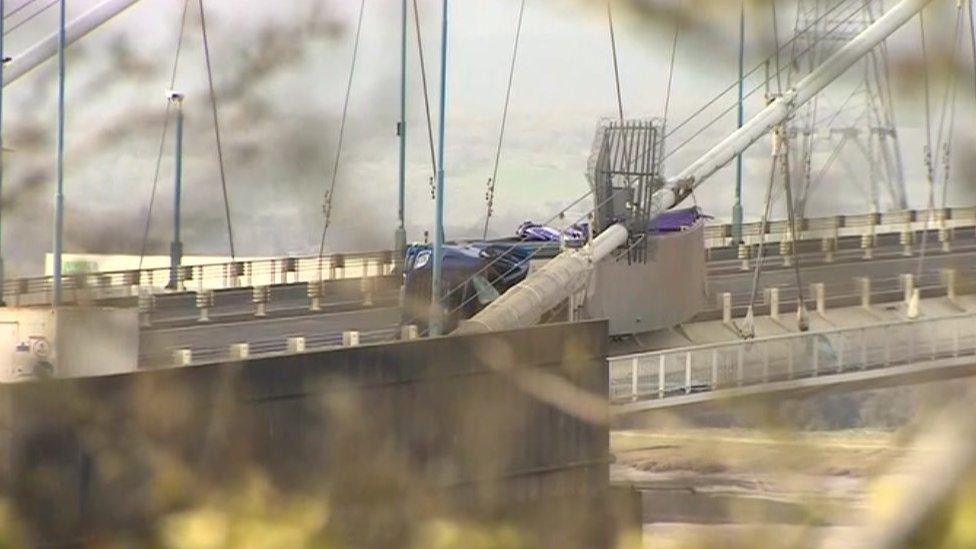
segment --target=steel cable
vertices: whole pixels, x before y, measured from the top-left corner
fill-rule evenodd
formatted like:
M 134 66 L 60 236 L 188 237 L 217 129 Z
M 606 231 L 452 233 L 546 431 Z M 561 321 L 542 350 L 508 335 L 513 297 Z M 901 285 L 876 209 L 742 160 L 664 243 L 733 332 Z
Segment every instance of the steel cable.
M 341 118 L 336 152 L 332 171 L 330 188 L 327 192 L 324 208 L 324 220 L 318 257 L 322 258 L 324 254 L 326 235 L 330 224 L 332 208 L 338 173 L 340 164 L 352 87 L 357 63 L 365 4 L 365 0 L 361 0 L 350 68 Z
M 664 160 L 670 157 L 694 140 L 711 127 L 726 115 L 738 106 L 737 101 L 725 109 L 700 128 L 691 136 L 669 151 L 664 156 Z M 861 9 L 861 5 L 857 4 L 854 11 L 845 18 L 832 27 L 820 40 L 824 39 L 835 31 L 852 16 Z M 743 97 L 748 98 L 766 86 L 766 80 L 753 88 Z M 817 43 L 813 43 L 799 53 L 802 55 L 811 50 Z M 673 128 L 665 137 L 669 136 L 680 128 Z M 712 101 L 711 103 L 697 112 L 701 112 L 716 101 Z
M 161 168 L 161 164 L 168 132 L 170 114 L 172 106 L 171 102 L 167 101 L 166 108 L 155 167 L 152 187 L 140 251 L 138 270 L 142 269 L 148 243 L 148 239 Z M 169 85 L 170 90 L 174 88 L 181 54 L 187 18 L 189 0 L 184 0 L 184 4 L 181 17 L 181 23 L 177 41 L 175 57 Z
M 486 197 L 487 208 L 486 217 L 483 233 L 483 238 L 487 238 L 488 227 L 493 213 L 493 208 L 498 171 L 509 111 L 511 92 L 513 85 L 525 6 L 525 0 L 521 0 L 511 62 L 498 141 L 495 153 L 492 175 L 488 182 L 488 187 Z
M 58 4 L 61 0 L 53 0 L 43 6 L 38 10 L 32 13 L 14 25 L 11 26 L 4 31 L 4 37 L 15 31 Z M 22 8 L 34 3 L 37 0 L 33 0 L 25 4 L 4 18 L 5 20 L 13 15 Z
M 433 185 L 432 178 L 437 174 L 437 167 L 433 131 L 432 119 L 429 96 L 428 83 L 425 59 L 420 22 L 420 17 L 417 0 L 412 0 L 419 59 L 424 101 L 432 170 L 431 181 L 431 193 L 433 199 L 435 191 Z
M 233 234 L 229 200 L 225 172 L 225 168 L 219 122 L 217 99 L 213 79 L 213 75 L 203 0 L 198 0 L 201 21 L 201 25 L 211 104 L 219 166 L 219 170 L 227 227 L 231 260 L 235 261 L 236 257 Z
M 617 104 L 620 122 L 624 122 L 624 118 L 618 61 L 618 59 L 611 5 L 612 0 L 608 0 L 607 5 L 607 12 L 612 59 L 613 64 L 614 76 Z
M 737 79 L 698 109 L 669 131 L 664 137 L 669 137 L 684 127 L 731 91 L 735 89 L 738 84 L 738 79 Z M 863 8 L 861 0 L 845 0 L 840 2 L 828 10 L 812 23 L 798 32 L 787 42 L 782 45 L 777 53 L 790 46 L 794 46 L 798 38 L 826 18 L 826 17 L 846 4 L 855 5 L 855 11 Z M 749 71 L 744 74 L 744 78 L 752 75 L 764 67 L 769 58 L 762 61 Z M 809 47 L 800 54 L 801 55 L 810 49 Z M 851 16 L 849 14 L 844 21 Z

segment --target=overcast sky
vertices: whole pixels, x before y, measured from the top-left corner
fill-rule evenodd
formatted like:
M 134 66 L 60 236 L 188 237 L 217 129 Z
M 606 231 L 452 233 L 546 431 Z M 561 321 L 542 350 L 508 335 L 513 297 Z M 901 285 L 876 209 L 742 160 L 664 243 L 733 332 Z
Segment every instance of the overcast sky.
M 323 193 L 329 185 L 359 3 L 354 0 L 307 0 L 283 1 L 207 0 L 206 7 L 223 134 L 232 216 L 238 255 L 313 253 L 321 233 Z M 80 42 L 69 54 L 67 141 L 67 251 L 138 252 L 150 196 L 167 89 L 179 30 L 180 0 L 145 0 Z M 616 113 L 605 3 L 579 0 L 528 0 L 497 189 L 493 235 L 510 234 L 522 219 L 542 220 L 586 191 L 585 167 L 597 122 Z M 386 248 L 391 244 L 396 210 L 396 186 L 400 0 L 367 0 L 361 46 L 335 195 L 334 217 L 327 241 L 329 250 Z M 478 236 L 485 219 L 484 193 L 497 139 L 518 9 L 517 0 L 452 0 L 447 115 L 447 222 L 449 239 Z M 36 274 L 50 245 L 50 207 L 54 173 L 55 67 L 50 63 L 8 87 L 4 117 L 7 158 L 3 221 L 5 252 L 13 274 Z M 175 87 L 186 92 L 185 245 L 188 254 L 226 254 L 227 246 L 198 14 L 191 8 Z M 736 73 L 736 8 L 729 2 L 695 2 L 684 18 L 678 44 L 671 123 L 681 121 L 734 80 Z M 643 10 L 620 3 L 615 12 L 625 115 L 632 118 L 662 115 L 676 2 L 658 2 Z M 896 113 L 913 206 L 924 205 L 917 21 L 898 33 L 891 42 Z M 407 231 L 417 241 L 432 224 L 433 210 L 428 181 L 431 174 L 414 34 L 410 34 Z M 849 170 L 835 169 L 812 201 L 813 214 L 862 211 L 866 206 L 863 191 L 851 181 L 867 171 L 851 157 Z M 171 223 L 172 155 L 167 142 L 150 234 L 150 253 L 166 253 Z M 972 62 L 964 48 L 954 142 L 956 151 L 973 151 Z M 752 67 L 773 50 L 770 4 L 749 3 L 747 65 Z M 746 157 L 746 217 L 757 218 L 769 166 L 768 142 L 759 142 Z M 733 172 L 726 168 L 696 194 L 701 206 L 719 218 L 729 217 Z M 439 2 L 420 2 L 432 98 L 436 101 Z M 735 118 L 728 116 L 668 160 L 665 172 L 674 173 L 732 129 Z M 53 9 L 8 36 L 8 50 L 14 55 L 55 26 Z M 951 41 L 951 13 L 929 17 L 933 55 Z M 795 3 L 777 2 L 781 41 L 793 34 Z M 832 89 L 833 105 L 840 104 L 860 81 L 854 73 Z M 945 73 L 932 71 L 933 110 L 940 108 Z M 950 188 L 950 202 L 970 203 L 969 189 L 961 182 Z M 959 153 L 953 179 L 976 173 Z M 97 4 L 96 0 L 70 1 L 73 16 Z M 763 107 L 759 94 L 746 104 L 750 115 Z M 674 135 L 671 148 L 691 134 Z M 8 19 L 8 28 L 31 9 Z

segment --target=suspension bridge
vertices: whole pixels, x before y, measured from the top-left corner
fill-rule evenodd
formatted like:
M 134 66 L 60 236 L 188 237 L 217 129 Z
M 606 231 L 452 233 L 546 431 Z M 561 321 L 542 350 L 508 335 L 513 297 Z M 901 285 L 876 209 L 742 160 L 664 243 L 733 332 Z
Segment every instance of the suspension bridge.
M 976 261 L 976 208 L 946 205 L 957 81 L 950 81 L 934 116 L 927 105 L 925 156 L 929 195 L 927 208 L 907 210 L 904 169 L 889 81 L 887 38 L 921 13 L 928 1 L 905 0 L 886 8 L 880 2 L 803 0 L 798 6 L 793 37 L 781 42 L 777 33 L 774 52 L 700 108 L 680 122 L 624 119 L 615 42 L 611 40 L 620 119 L 600 124 L 587 170 L 591 190 L 541 225 L 556 222 L 555 237 L 544 243 L 522 237 L 490 241 L 485 239 L 492 214 L 525 8 L 520 2 L 499 138 L 488 183 L 485 230 L 480 239 L 494 250 L 461 279 L 446 282 L 442 273 L 445 246 L 462 248 L 480 240 L 445 242 L 441 224 L 436 225 L 429 264 L 409 263 L 404 228 L 405 78 L 401 88 L 399 221 L 392 249 L 362 253 L 326 254 L 325 234 L 330 224 L 365 6 L 360 5 L 336 154 L 325 204 L 320 253 L 242 261 L 236 258 L 203 1 L 198 1 L 230 248 L 230 262 L 183 265 L 178 192 L 170 266 L 63 275 L 56 245 L 54 275 L 3 281 L 3 302 L 24 309 L 69 306 L 117 307 L 137 311 L 140 348 L 132 368 L 169 367 L 428 337 L 453 328 L 444 322 L 458 313 L 456 334 L 517 329 L 543 322 L 610 316 L 611 353 L 646 351 L 610 358 L 611 400 L 620 414 L 768 386 L 771 392 L 783 384 L 841 383 L 911 367 L 916 355 L 869 342 L 874 334 L 918 331 L 917 362 L 963 361 L 971 350 L 960 296 L 969 294 Z M 675 263 L 661 234 L 647 228 L 694 194 L 695 189 L 761 139 L 772 136 L 770 176 L 759 222 L 712 224 L 701 218 L 679 227 Z M 13 84 L 103 24 L 139 0 L 106 0 L 12 59 L 4 69 L 4 86 Z M 807 206 L 850 148 L 870 169 L 845 184 L 859 188 L 871 213 L 816 218 L 806 215 Z M 414 32 L 420 55 L 434 197 L 441 205 L 443 183 L 416 2 L 403 2 L 401 54 L 405 74 L 409 33 Z M 665 161 L 709 135 L 724 116 L 761 94 L 765 107 L 675 175 L 666 176 Z M 887 306 L 903 308 L 903 319 L 878 315 L 874 326 L 839 327 L 810 321 L 808 308 L 824 319 L 828 310 Z M 688 276 L 689 286 L 673 298 L 674 311 L 658 314 L 669 288 L 622 288 L 635 302 L 623 306 L 606 288 L 665 277 Z M 413 296 L 403 274 L 425 269 L 435 304 L 419 313 L 407 307 Z M 176 115 L 176 143 L 182 145 L 181 95 L 169 96 L 153 187 L 153 201 L 159 182 L 159 163 Z M 822 91 L 848 70 L 864 76 L 839 106 Z M 952 60 L 964 59 L 965 10 L 960 2 L 953 37 Z M 944 356 L 946 341 L 922 336 L 943 321 L 954 328 L 950 357 Z M 780 358 L 765 360 L 773 348 L 797 351 L 785 380 Z M 818 342 L 826 342 L 834 362 L 809 362 Z M 958 311 L 924 306 L 935 296 L 950 296 Z M 184 3 L 179 43 L 183 42 L 192 1 Z M 773 220 L 772 204 L 782 198 L 787 219 Z M 516 265 L 498 270 L 497 264 L 518 249 Z M 26 24 L 53 4 L 20 13 Z M 525 266 L 525 271 L 503 287 L 499 283 Z M 584 227 L 582 236 L 567 237 L 572 227 Z M 774 335 L 759 317 L 775 320 Z M 614 14 L 607 12 L 612 39 Z

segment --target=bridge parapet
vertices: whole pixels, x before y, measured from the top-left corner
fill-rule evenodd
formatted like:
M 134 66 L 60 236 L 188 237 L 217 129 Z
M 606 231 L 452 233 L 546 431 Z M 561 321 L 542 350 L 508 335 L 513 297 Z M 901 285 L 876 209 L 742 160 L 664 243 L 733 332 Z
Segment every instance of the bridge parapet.
M 772 221 L 767 224 L 765 242 L 773 242 L 871 235 L 883 233 L 894 233 L 941 229 L 946 230 L 976 226 L 976 207 L 962 207 L 930 210 L 912 210 L 852 215 L 843 215 L 805 219 L 800 222 L 797 236 L 791 236 L 788 223 L 783 220 Z M 705 235 L 706 247 L 711 248 L 727 247 L 733 245 L 731 238 L 731 226 L 726 224 L 707 226 Z M 761 222 L 743 224 L 742 231 L 744 244 L 759 244 L 762 227 Z
M 85 295 L 97 299 L 125 298 L 138 295 L 140 287 L 146 292 L 223 290 L 242 287 L 270 286 L 280 284 L 390 276 L 395 270 L 393 255 L 387 251 L 352 253 L 321 256 L 287 257 L 184 266 L 179 273 L 177 288 L 168 287 L 170 269 L 165 267 L 93 273 L 75 273 L 62 276 L 66 302 L 74 302 Z M 7 280 L 3 286 L 3 295 L 7 303 L 15 305 L 39 305 L 49 303 L 53 284 L 53 276 Z
M 853 328 L 794 334 L 644 353 L 610 358 L 610 397 L 614 403 L 626 403 L 797 379 L 904 366 L 916 363 L 976 354 L 976 314 L 967 314 L 894 322 Z

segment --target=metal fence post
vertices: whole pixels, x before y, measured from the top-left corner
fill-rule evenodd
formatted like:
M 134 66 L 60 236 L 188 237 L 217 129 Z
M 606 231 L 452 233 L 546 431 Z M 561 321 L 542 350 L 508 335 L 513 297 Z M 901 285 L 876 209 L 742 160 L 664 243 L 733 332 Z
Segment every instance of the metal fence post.
M 910 303 L 914 292 L 914 277 L 912 273 L 901 274 L 900 276 L 902 284 L 903 294 L 904 292 L 903 300 L 906 305 Z
M 632 374 L 631 378 L 632 394 L 632 399 L 636 401 L 638 398 L 638 375 L 639 359 L 636 355 L 632 360 Z
M 793 341 L 791 339 L 788 343 L 788 361 L 787 365 L 788 373 L 788 378 L 793 380 L 795 368 L 794 365 Z
M 659 371 L 658 388 L 659 398 L 663 398 L 665 394 L 665 390 L 666 388 L 665 384 L 666 364 L 666 356 L 662 353 L 659 357 Z
M 838 354 L 837 359 L 837 369 L 838 373 L 843 372 L 845 368 L 844 369 L 845 351 L 846 343 L 847 339 L 845 334 L 840 334 L 840 342 Z
M 742 386 L 744 379 L 744 347 L 740 344 L 737 348 L 737 382 L 738 386 Z
M 819 374 L 819 348 L 817 344 L 816 337 L 811 337 L 812 345 L 813 370 L 812 375 L 815 377 Z
M 685 393 L 689 395 L 691 391 L 692 379 L 692 354 L 690 351 L 686 353 L 685 364 Z
M 949 301 L 956 301 L 956 287 L 957 273 L 956 269 L 943 269 L 942 272 L 943 282 L 946 288 L 946 296 Z
M 867 369 L 868 366 L 867 361 L 867 344 L 866 329 L 861 329 L 860 332 L 861 358 L 861 370 Z
M 711 383 L 712 389 L 714 390 L 718 388 L 718 350 L 713 348 L 712 355 L 712 360 Z
M 884 356 L 885 360 L 884 365 L 885 367 L 889 367 L 891 363 L 891 356 L 890 341 L 888 335 L 890 334 L 885 334 L 882 339 L 884 343 Z
M 858 277 L 854 279 L 859 287 L 861 299 L 860 300 L 862 309 L 870 309 L 871 305 L 871 279 L 868 277 Z
M 815 283 L 811 285 L 811 290 L 814 295 L 816 310 L 821 317 L 826 317 L 825 290 L 825 284 L 821 282 L 822 283 Z
M 762 343 L 763 353 L 763 368 L 762 379 L 763 383 L 767 383 L 769 380 L 769 347 L 767 343 Z
M 959 357 L 959 322 L 953 322 L 953 357 Z

